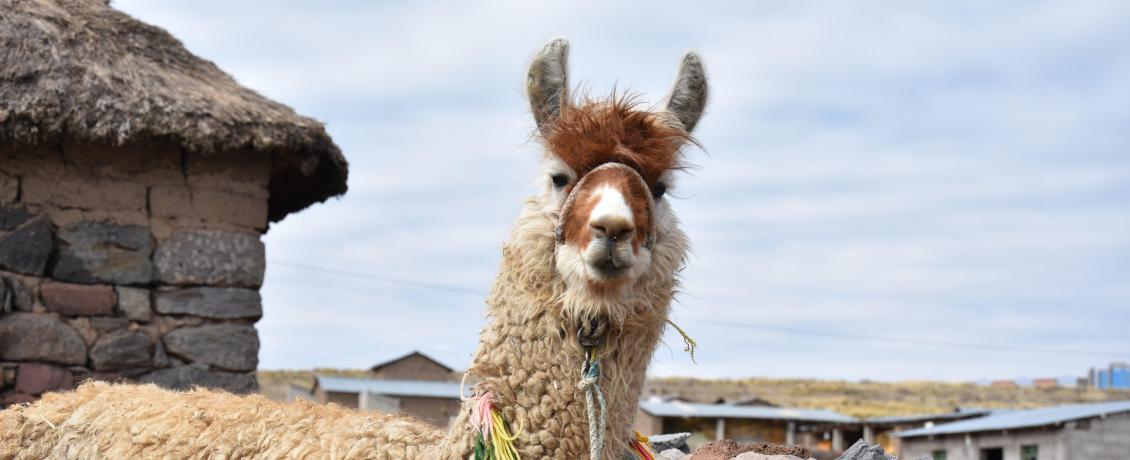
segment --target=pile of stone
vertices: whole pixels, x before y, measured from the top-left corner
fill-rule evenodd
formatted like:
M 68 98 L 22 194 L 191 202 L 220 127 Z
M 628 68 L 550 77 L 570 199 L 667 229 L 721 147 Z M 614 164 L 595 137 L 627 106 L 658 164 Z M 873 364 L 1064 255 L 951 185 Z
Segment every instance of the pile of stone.
M 179 148 L 114 147 L 99 152 L 87 145 L 68 144 L 0 155 L 0 400 L 4 405 L 30 401 L 46 391 L 69 388 L 85 379 L 142 381 L 180 388 L 193 384 L 246 392 L 254 390 L 259 342 L 254 323 L 263 315 L 258 290 L 263 280 L 265 257 L 260 237 L 267 227 L 269 160 L 266 155 L 183 156 Z
M 759 443 L 739 444 L 732 440 L 722 440 L 709 443 L 701 447 L 690 454 L 685 453 L 685 446 L 681 449 L 668 449 L 660 451 L 661 458 L 665 460 L 815 460 L 806 449 L 801 447 L 767 443 Z M 860 440 L 834 460 L 897 460 L 896 457 L 887 455 L 879 445 L 868 445 L 862 440 Z M 920 460 L 930 460 L 928 457 Z M 685 433 L 689 438 L 689 433 Z

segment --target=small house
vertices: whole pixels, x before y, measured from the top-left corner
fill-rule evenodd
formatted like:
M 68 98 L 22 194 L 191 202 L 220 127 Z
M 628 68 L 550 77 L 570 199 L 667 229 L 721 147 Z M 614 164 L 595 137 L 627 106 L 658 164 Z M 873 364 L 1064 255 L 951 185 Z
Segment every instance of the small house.
M 238 84 L 213 63 L 192 54 L 172 35 L 111 8 L 105 0 L 5 1 L 0 20 L 0 371 L 0 400 L 4 404 L 29 401 L 46 391 L 68 388 L 86 378 L 151 382 L 174 388 L 202 385 L 242 392 L 254 390 L 259 344 L 255 323 L 263 314 L 260 296 L 266 262 L 262 234 L 286 216 L 346 191 L 347 163 L 320 123 Z
M 977 418 L 893 433 L 901 441 L 900 458 L 918 458 L 929 455 L 935 460 L 1123 460 L 1130 457 L 1130 400 L 1089 404 L 1076 404 L 1025 410 L 1000 410 Z

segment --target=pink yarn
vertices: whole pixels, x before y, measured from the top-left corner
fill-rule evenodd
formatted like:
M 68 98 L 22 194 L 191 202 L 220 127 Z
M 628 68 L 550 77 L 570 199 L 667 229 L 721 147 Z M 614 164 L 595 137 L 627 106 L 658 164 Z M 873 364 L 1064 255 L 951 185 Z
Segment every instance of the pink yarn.
M 472 407 L 470 421 L 473 427 L 481 433 L 484 441 L 489 442 L 492 423 L 493 392 L 487 392 L 479 397 L 476 402 Z

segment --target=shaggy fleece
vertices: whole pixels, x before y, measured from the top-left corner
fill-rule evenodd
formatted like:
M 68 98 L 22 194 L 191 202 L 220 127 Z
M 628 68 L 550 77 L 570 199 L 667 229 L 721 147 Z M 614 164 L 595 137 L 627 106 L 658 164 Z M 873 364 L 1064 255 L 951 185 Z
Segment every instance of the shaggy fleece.
M 200 389 L 187 392 L 174 392 L 151 385 L 114 385 L 101 382 L 89 382 L 70 392 L 47 394 L 34 405 L 12 407 L 0 413 L 0 460 L 13 460 L 57 458 L 76 459 L 177 458 L 190 459 L 279 458 L 397 459 L 428 458 L 420 455 L 424 446 L 435 445 L 444 433 L 430 425 L 403 417 L 353 411 L 334 405 L 325 406 L 302 401 L 284 404 L 257 395 L 239 396 L 223 392 Z

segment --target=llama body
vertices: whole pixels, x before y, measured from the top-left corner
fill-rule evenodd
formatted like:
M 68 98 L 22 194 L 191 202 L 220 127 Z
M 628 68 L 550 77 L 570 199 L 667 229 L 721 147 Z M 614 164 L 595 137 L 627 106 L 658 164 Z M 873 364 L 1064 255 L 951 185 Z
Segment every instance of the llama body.
M 476 378 L 475 395 L 494 394 L 494 403 L 517 436 L 515 446 L 523 458 L 587 459 L 590 451 L 589 424 L 582 390 L 578 388 L 585 351 L 577 335 L 590 332 L 599 344 L 595 349 L 602 370 L 599 381 L 607 400 L 604 459 L 624 459 L 647 367 L 662 333 L 688 245 L 663 195 L 705 102 L 705 79 L 696 55 L 686 55 L 665 111 L 644 112 L 624 98 L 575 103 L 568 95 L 567 43 L 558 39 L 545 47 L 531 65 L 528 87 L 533 112 L 547 149 L 544 191 L 528 200 L 504 248 L 501 266 L 487 302 L 488 319 L 467 374 Z M 357 412 L 301 402 L 282 404 L 257 396 L 237 396 L 205 390 L 180 393 L 147 386 L 88 383 L 73 392 L 46 395 L 40 402 L 0 412 L 0 458 L 294 458 L 465 459 L 471 454 L 475 436 L 468 417 L 473 401 L 465 402 L 449 433 L 408 418 Z

